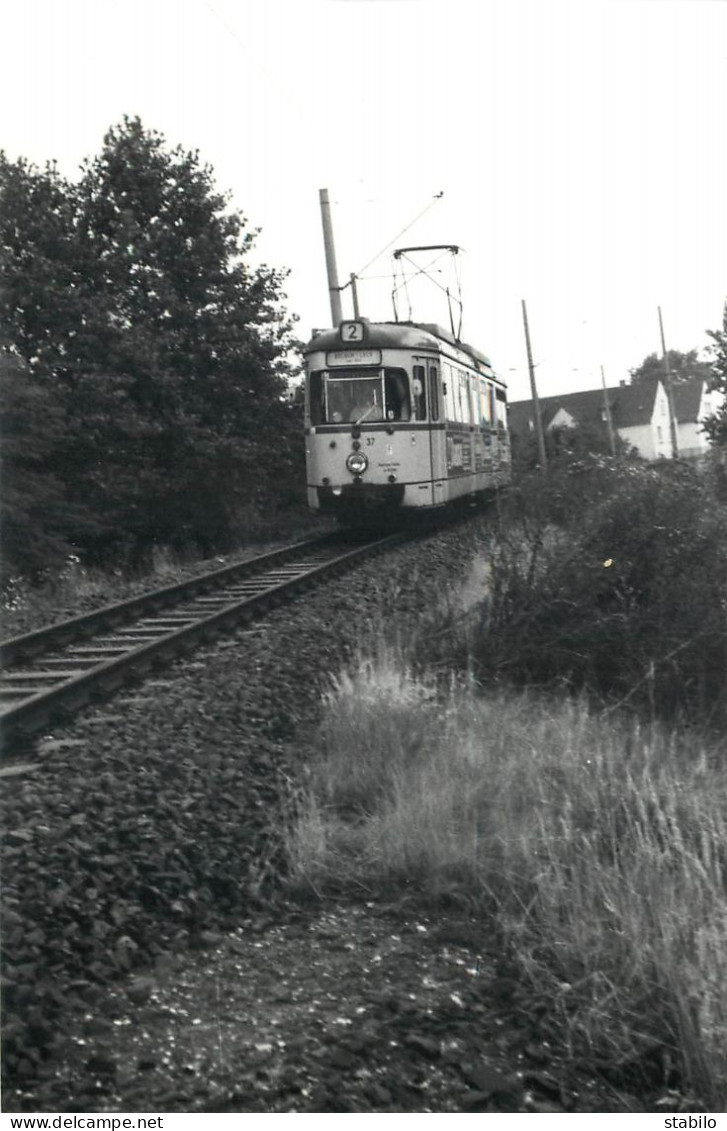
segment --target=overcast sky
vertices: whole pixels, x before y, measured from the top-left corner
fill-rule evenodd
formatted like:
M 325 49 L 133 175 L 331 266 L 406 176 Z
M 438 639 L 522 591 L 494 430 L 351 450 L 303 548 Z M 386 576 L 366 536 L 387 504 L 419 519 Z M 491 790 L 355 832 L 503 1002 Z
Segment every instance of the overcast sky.
M 462 246 L 463 337 L 490 354 L 515 399 L 529 395 L 520 300 L 527 301 L 540 395 L 598 386 L 600 364 L 614 385 L 651 352 L 660 352 L 657 306 L 661 305 L 668 347 L 705 349 L 708 329 L 720 328 L 727 291 L 727 3 L 722 0 L 139 0 L 2 0 L 3 64 L 0 70 L 0 145 L 11 159 L 22 155 L 39 164 L 56 157 L 64 175 L 75 177 L 82 159 L 99 151 L 104 132 L 127 113 L 202 156 L 256 229 L 259 260 L 291 270 L 287 285 L 289 310 L 300 316 L 299 336 L 331 323 L 318 199 L 321 186 L 330 189 L 340 281 L 363 268 L 425 209 L 395 245 L 450 243 Z M 362 313 L 372 318 L 392 318 L 389 252 L 375 262 L 360 285 Z M 446 304 L 437 288 L 411 287 L 413 319 L 447 322 Z M 351 313 L 349 292 L 344 293 L 344 315 Z

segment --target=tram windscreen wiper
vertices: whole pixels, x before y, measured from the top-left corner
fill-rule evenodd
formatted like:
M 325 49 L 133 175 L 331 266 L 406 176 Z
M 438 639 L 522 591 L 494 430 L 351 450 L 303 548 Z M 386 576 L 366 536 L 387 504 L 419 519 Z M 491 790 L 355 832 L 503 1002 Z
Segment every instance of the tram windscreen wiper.
M 357 419 L 354 423 L 354 427 L 358 426 L 369 416 L 373 409 L 378 408 L 376 401 L 373 401 L 372 403 L 364 413 L 362 416 Z

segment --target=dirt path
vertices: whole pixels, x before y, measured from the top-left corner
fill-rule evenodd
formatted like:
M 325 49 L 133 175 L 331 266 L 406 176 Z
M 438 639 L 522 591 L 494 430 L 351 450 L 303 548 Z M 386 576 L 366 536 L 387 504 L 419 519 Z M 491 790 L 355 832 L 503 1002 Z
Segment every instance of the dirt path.
M 517 1005 L 518 989 L 476 942 L 482 927 L 466 917 L 426 917 L 368 903 L 305 911 L 290 909 L 277 922 L 269 918 L 248 919 L 234 934 L 207 934 L 204 950 L 161 959 L 153 975 L 135 977 L 100 994 L 66 1038 L 65 1055 L 54 1058 L 53 1095 L 67 1095 L 67 1110 L 100 1111 L 267 1112 L 425 1112 L 634 1110 L 588 1081 L 575 1088 L 550 1047 Z

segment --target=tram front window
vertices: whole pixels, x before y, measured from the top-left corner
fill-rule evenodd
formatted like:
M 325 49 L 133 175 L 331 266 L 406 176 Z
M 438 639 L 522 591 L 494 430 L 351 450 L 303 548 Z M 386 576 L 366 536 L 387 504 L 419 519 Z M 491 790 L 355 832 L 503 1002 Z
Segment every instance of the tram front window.
M 327 419 L 329 423 L 354 423 L 382 421 L 384 416 L 382 382 L 378 375 L 374 377 L 341 379 L 328 377 L 327 386 Z
M 328 423 L 373 423 L 387 421 L 409 421 L 411 413 L 411 406 L 408 377 L 402 368 L 386 368 L 383 372 L 368 376 L 359 375 L 329 374 L 326 381 L 326 419 Z

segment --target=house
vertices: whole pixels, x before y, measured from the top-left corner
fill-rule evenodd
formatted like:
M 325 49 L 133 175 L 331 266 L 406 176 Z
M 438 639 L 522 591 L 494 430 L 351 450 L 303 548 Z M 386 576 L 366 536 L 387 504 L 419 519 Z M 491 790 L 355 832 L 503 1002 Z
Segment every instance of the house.
M 590 427 L 606 435 L 606 397 L 615 433 L 629 446 L 635 448 L 642 457 L 650 460 L 672 456 L 668 400 L 665 386 L 660 379 L 650 378 L 633 384 L 594 390 L 539 398 L 541 417 L 545 433 L 583 426 Z M 701 429 L 704 419 L 717 409 L 721 396 L 717 393 L 708 391 L 703 378 L 697 377 L 673 385 L 678 451 L 681 458 L 697 458 L 705 454 L 709 447 L 708 437 Z M 532 400 L 509 403 L 508 409 L 509 427 L 515 443 L 535 433 L 535 422 Z
M 676 419 L 678 423 L 678 445 L 680 458 L 699 458 L 709 449 L 710 443 L 702 428 L 705 419 L 715 413 L 721 406 L 723 399 L 722 394 L 715 390 L 709 391 L 704 380 L 694 379 L 688 382 L 676 384 L 673 389 Z

